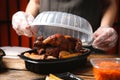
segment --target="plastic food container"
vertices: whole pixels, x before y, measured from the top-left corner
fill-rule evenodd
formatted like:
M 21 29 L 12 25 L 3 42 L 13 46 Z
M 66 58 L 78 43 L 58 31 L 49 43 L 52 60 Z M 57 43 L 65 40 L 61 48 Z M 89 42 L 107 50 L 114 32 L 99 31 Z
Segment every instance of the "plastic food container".
M 59 73 L 71 71 L 77 68 L 83 67 L 87 62 L 87 58 L 90 54 L 91 50 L 90 52 L 90 49 L 84 48 L 88 50 L 88 51 L 79 56 L 71 57 L 72 58 L 61 59 L 57 59 L 43 60 L 37 60 L 29 58 L 25 56 L 24 57 L 24 53 L 28 52 L 31 53 L 36 52 L 36 50 L 32 50 L 26 51 L 20 54 L 19 57 L 25 61 L 25 65 L 28 70 L 35 73 L 49 74 L 50 73 Z
M 120 58 L 94 58 L 90 60 L 90 61 L 93 66 L 94 75 L 96 79 L 94 80 L 120 80 Z
M 76 38 L 80 38 L 83 44 L 83 46 L 90 46 L 93 40 L 92 36 L 93 32 L 92 28 L 88 21 L 85 19 L 79 16 L 68 13 L 63 12 L 49 11 L 47 12 L 43 12 L 38 15 L 35 19 L 31 25 L 35 27 L 37 27 L 38 32 L 37 35 L 37 36 L 42 35 L 47 37 L 56 33 L 59 33 L 65 35 L 69 35 Z

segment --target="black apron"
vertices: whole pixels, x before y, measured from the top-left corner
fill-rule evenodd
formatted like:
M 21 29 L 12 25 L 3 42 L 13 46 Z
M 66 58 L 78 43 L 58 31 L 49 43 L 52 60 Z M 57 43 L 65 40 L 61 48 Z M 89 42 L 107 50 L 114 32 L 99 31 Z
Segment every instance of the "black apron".
M 108 1 L 110 2 L 110 0 L 40 0 L 40 12 L 47 11 L 58 11 L 71 13 L 82 17 L 88 20 L 91 25 L 92 25 L 93 31 L 95 31 L 100 25 L 101 19 L 103 14 L 105 10 L 109 4 Z

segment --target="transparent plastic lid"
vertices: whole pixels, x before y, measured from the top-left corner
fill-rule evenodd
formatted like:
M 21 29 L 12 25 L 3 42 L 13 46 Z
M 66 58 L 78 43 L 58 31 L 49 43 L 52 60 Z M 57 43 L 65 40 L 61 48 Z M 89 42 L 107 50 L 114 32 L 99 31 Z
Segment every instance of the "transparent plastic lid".
M 38 29 L 37 36 L 44 35 L 42 36 L 47 37 L 56 33 L 59 33 L 65 35 L 69 35 L 76 38 L 80 38 L 83 44 L 83 46 L 90 46 L 92 41 L 93 41 L 92 35 L 93 33 L 92 27 L 91 26 L 87 20 L 79 16 L 68 13 L 62 12 L 50 11 L 46 11 L 48 12 L 43 12 L 38 15 L 35 19 L 32 24 L 32 26 L 38 27 Z

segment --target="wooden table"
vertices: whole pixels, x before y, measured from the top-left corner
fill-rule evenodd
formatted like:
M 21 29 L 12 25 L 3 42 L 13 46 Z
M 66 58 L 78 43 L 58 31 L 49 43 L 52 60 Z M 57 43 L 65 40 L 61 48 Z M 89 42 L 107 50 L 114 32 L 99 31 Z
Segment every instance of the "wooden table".
M 46 75 L 41 74 L 37 74 L 29 71 L 25 68 L 24 61 L 20 59 L 13 59 L 7 58 L 3 58 L 4 67 L 7 69 L 4 69 L 4 70 L 0 72 L 0 80 L 32 80 L 43 77 L 44 76 Z M 114 55 L 97 53 L 92 53 L 88 58 L 88 63 L 83 67 L 79 69 L 77 69 L 71 72 L 71 73 L 75 74 L 75 75 L 80 77 L 84 79 L 82 80 L 95 80 L 94 77 L 92 69 L 92 66 L 89 61 L 91 58 L 99 58 L 108 57 L 112 58 L 116 57 L 120 57 L 119 55 Z

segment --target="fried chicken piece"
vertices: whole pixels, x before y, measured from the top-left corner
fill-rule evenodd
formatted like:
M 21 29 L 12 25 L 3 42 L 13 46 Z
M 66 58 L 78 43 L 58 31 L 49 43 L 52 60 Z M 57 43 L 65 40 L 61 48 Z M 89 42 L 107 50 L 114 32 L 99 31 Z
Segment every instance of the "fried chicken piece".
M 35 53 L 31 53 L 31 55 L 29 57 L 33 59 L 36 59 L 41 60 L 45 59 L 45 55 L 39 55 Z
M 39 55 L 35 53 L 31 53 L 28 52 L 24 53 L 24 56 L 28 57 L 32 59 L 38 59 L 43 60 L 45 57 L 45 55 Z
M 51 36 L 50 36 L 44 40 L 43 39 L 43 44 L 49 44 L 53 46 L 60 46 L 63 42 L 65 39 L 65 37 L 63 35 L 59 34 L 55 34 Z
M 60 51 L 59 56 L 60 60 L 61 59 L 69 58 L 81 55 L 83 53 L 71 53 L 67 51 Z
M 34 46 L 36 49 L 40 49 L 44 47 L 43 41 L 43 39 L 44 41 L 43 36 L 39 36 L 35 42 L 34 41 Z
M 58 47 L 48 47 L 50 48 L 46 48 L 46 53 L 45 54 L 46 56 L 50 56 L 57 57 L 58 59 L 59 53 L 60 51 Z

